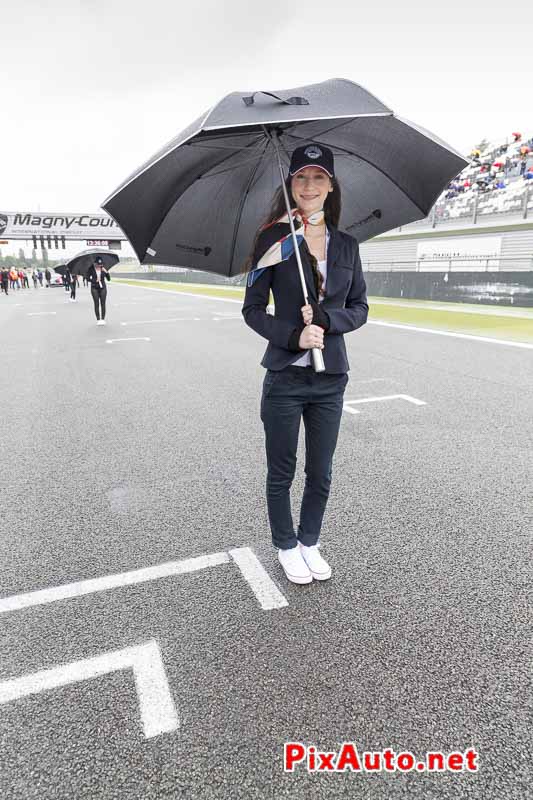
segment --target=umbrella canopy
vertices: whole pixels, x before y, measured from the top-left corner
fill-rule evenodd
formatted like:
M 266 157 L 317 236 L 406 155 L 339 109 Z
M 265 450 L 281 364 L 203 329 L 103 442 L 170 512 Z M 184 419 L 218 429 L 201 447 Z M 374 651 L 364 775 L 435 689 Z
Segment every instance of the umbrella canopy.
M 119 258 L 117 254 L 107 250 L 91 249 L 82 251 L 66 262 L 65 267 L 70 270 L 71 274 L 77 274 L 86 276 L 88 270 L 98 256 L 103 260 L 103 266 L 108 270 L 119 262 Z
M 61 264 L 57 265 L 53 268 L 55 272 L 63 276 L 68 269 L 68 267 L 64 264 Z
M 230 276 L 239 273 L 250 250 L 255 232 L 264 219 L 273 195 L 281 180 L 271 134 L 276 132 L 284 161 L 288 164 L 293 149 L 311 141 L 331 148 L 335 157 L 335 171 L 342 190 L 342 212 L 339 226 L 362 242 L 378 234 L 427 216 L 443 189 L 469 162 L 436 136 L 397 115 L 366 90 L 351 81 L 336 79 L 275 93 L 257 92 L 252 97 L 240 92 L 229 94 L 144 164 L 104 201 L 102 207 L 114 218 L 131 243 L 141 263 L 186 266 Z

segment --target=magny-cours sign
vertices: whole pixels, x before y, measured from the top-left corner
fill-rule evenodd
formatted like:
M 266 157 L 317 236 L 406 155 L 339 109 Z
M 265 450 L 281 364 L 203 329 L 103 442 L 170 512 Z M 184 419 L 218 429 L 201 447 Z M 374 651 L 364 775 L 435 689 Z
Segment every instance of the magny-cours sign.
M 103 239 L 126 240 L 125 236 L 114 220 L 106 214 L 80 214 L 31 212 L 0 213 L 0 239 L 30 239 L 35 236 L 54 236 L 72 240 Z

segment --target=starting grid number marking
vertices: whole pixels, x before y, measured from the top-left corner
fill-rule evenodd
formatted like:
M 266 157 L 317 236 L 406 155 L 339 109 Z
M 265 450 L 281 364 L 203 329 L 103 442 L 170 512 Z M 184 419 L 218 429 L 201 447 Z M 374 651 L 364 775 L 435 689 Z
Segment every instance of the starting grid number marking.
M 138 698 L 141 723 L 145 737 L 149 738 L 176 730 L 179 725 L 178 716 L 170 690 L 158 642 L 152 639 L 142 644 L 64 664 L 0 682 L 0 705 L 31 695 L 98 677 L 121 670 L 132 669 Z M 182 574 L 233 562 L 249 585 L 262 608 L 268 610 L 285 607 L 288 603 L 251 549 L 245 546 L 225 552 L 210 554 L 123 573 L 101 577 L 0 599 L 0 614 L 124 586 L 137 584 L 173 575 Z
M 397 399 L 402 399 L 415 405 L 422 406 L 427 404 L 426 402 L 405 394 L 393 394 L 395 395 L 380 396 L 344 401 L 343 406 L 343 410 L 352 414 L 358 414 L 360 411 L 351 407 L 352 405 L 373 402 L 387 401 Z
M 288 606 L 287 600 L 277 587 L 250 548 L 244 547 L 225 552 L 204 555 L 180 561 L 175 561 L 137 570 L 95 578 L 7 597 L 0 599 L 0 614 L 95 593 L 124 586 L 133 585 L 171 576 L 188 573 L 223 564 L 234 562 L 249 585 L 263 610 L 271 610 Z
M 177 712 L 171 694 L 159 647 L 154 639 L 143 644 L 114 651 L 0 682 L 0 704 L 5 704 L 17 699 L 45 691 L 90 679 L 121 670 L 132 669 L 138 697 L 141 722 L 145 737 L 148 738 L 177 729 L 179 724 Z

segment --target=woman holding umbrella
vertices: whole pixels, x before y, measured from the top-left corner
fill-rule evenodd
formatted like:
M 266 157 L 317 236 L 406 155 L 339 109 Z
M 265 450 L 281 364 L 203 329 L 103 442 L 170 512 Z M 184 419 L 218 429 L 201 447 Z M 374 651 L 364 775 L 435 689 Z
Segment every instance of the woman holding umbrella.
M 71 292 L 70 297 L 71 301 L 76 302 L 77 302 L 76 297 L 76 290 L 79 284 L 78 283 L 78 276 L 76 273 L 72 273 L 71 276 Z
M 106 304 L 107 290 L 105 280 L 110 281 L 110 276 L 109 272 L 105 267 L 102 257 L 97 256 L 92 264 L 87 271 L 87 280 L 90 285 L 97 321 L 97 325 L 105 325 Z
M 311 144 L 296 148 L 292 156 L 286 185 L 294 222 L 298 225 L 300 255 L 306 267 L 309 295 L 315 299 L 300 308 L 302 291 L 298 278 L 294 250 L 289 255 L 290 227 L 281 186 L 274 198 L 266 223 L 257 233 L 252 255 L 246 267 L 250 270 L 242 313 L 248 325 L 270 341 L 261 365 L 267 367 L 261 401 L 261 418 L 264 424 L 267 462 L 267 504 L 273 543 L 278 550 L 278 559 L 289 581 L 301 584 L 330 578 L 332 569 L 319 552 L 319 536 L 331 485 L 333 457 L 337 441 L 349 368 L 341 335 L 364 325 L 367 317 L 366 289 L 356 239 L 337 229 L 341 208 L 341 189 L 335 177 L 333 152 L 322 145 Z M 290 503 L 290 489 L 295 471 L 300 421 L 303 416 L 306 445 L 306 480 L 298 529 L 294 532 Z M 325 371 L 314 371 L 310 352 L 315 347 L 323 351 Z M 265 314 L 271 288 L 276 306 L 276 317 Z M 301 312 L 301 323 L 295 326 L 290 320 L 296 319 L 295 308 Z M 345 307 L 358 310 L 357 316 L 341 310 Z

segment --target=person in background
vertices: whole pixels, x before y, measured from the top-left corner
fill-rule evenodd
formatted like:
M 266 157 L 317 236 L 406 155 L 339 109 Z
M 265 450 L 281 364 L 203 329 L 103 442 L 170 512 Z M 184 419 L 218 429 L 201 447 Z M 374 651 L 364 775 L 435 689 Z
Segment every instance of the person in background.
M 1 290 L 8 296 L 9 280 L 9 272 L 7 268 L 3 268 L 1 272 L 0 278 L 1 286 Z
M 105 325 L 107 289 L 105 281 L 110 281 L 110 276 L 108 270 L 104 267 L 103 260 L 100 256 L 97 256 L 94 262 L 87 272 L 87 280 L 91 287 L 91 292 L 93 299 L 95 312 L 97 320 L 97 325 Z
M 63 279 L 63 284 L 66 292 L 70 292 L 71 279 L 70 272 L 67 267 L 64 272 L 62 277 Z
M 71 301 L 76 302 L 76 288 L 79 286 L 77 273 L 70 276 L 71 280 L 70 284 L 71 290 L 71 292 L 70 297 Z
M 35 270 L 33 270 L 32 273 L 32 277 L 34 288 L 37 289 L 38 287 L 38 279 Z
M 43 285 L 43 274 L 42 270 L 39 269 L 37 273 L 37 275 L 40 287 L 44 286 Z
M 48 267 L 45 270 L 46 287 L 49 288 L 51 284 L 51 273 Z

